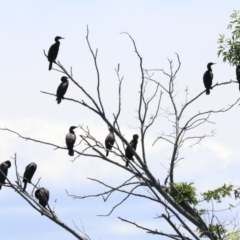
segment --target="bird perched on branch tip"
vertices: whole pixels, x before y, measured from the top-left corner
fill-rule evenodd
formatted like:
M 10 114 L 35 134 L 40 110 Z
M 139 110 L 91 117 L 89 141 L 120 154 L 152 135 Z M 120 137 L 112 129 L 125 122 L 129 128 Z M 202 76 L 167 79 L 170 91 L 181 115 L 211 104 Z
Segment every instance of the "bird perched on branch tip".
M 239 85 L 239 92 L 240 90 L 240 66 L 239 64 L 236 68 L 236 77 L 238 81 Z
M 37 168 L 37 164 L 33 162 L 32 162 L 26 166 L 25 171 L 23 176 L 23 180 L 24 184 L 23 191 L 25 191 L 27 186 L 27 183 L 31 183 L 31 180 Z
M 108 134 L 105 140 L 106 156 L 108 156 L 109 152 L 109 150 L 111 150 L 113 146 L 115 141 L 115 137 L 113 129 L 110 127 L 109 130 L 110 133 Z
M 48 54 L 49 68 L 49 72 L 52 68 L 52 63 L 55 62 L 56 59 L 58 54 L 60 43 L 59 39 L 60 40 L 61 39 L 65 39 L 63 38 L 58 36 L 56 37 L 55 38 L 55 42 L 49 49 Z
M 62 99 L 64 99 L 64 96 L 68 88 L 69 82 L 67 77 L 63 76 L 61 79 L 61 81 L 62 81 L 57 90 L 57 95 L 56 93 L 57 97 L 56 100 L 58 104 L 60 104 Z
M 206 89 L 206 95 L 209 95 L 210 93 L 210 89 L 212 89 L 212 85 L 213 75 L 211 66 L 214 64 L 216 64 L 211 62 L 207 64 L 207 66 L 208 70 L 204 73 L 203 78 L 204 85 Z
M 129 164 L 129 160 L 133 160 L 133 153 L 129 147 L 127 145 L 127 148 L 125 150 L 125 155 L 127 158 L 126 166 L 127 168 Z M 135 150 L 136 151 L 137 146 L 138 142 L 138 138 L 139 138 L 138 134 L 134 134 L 133 137 L 134 138 L 130 141 L 129 145 L 130 143 L 131 148 Z
M 66 136 L 66 144 L 69 151 L 68 153 L 70 156 L 74 156 L 74 153 L 73 148 L 76 140 L 76 136 L 74 131 L 73 130 L 78 127 L 74 126 L 71 126 L 69 129 L 69 133 Z
M 8 174 L 8 168 L 12 167 L 11 166 L 11 162 L 8 160 L 0 164 L 0 191 L 2 187 L 1 183 L 2 184 L 5 184 L 5 181 Z
M 47 204 L 48 203 L 49 197 L 50 194 L 48 189 L 44 188 L 40 188 L 35 191 L 35 196 L 38 200 L 40 205 L 44 207 L 45 209 Z

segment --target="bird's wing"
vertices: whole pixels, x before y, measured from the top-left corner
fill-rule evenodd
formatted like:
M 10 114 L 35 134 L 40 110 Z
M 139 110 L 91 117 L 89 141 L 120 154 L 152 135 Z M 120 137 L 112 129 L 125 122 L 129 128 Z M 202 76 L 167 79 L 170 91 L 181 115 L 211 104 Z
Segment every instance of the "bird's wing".
M 31 167 L 31 163 L 27 165 L 25 169 L 25 171 L 29 169 Z
M 3 170 L 8 169 L 8 166 L 5 162 L 0 165 L 0 169 Z
M 48 203 L 49 197 L 49 191 L 45 188 L 40 190 L 43 190 L 41 191 L 40 192 L 41 197 L 47 201 Z
M 57 90 L 57 94 L 58 96 L 61 92 L 62 87 L 63 83 L 62 83 L 58 86 Z

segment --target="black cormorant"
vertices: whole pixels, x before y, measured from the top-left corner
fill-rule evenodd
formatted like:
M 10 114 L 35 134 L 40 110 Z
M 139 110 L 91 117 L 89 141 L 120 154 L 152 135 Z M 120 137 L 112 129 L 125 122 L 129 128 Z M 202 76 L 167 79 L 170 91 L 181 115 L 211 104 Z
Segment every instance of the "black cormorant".
M 5 184 L 5 180 L 8 173 L 8 168 L 12 167 L 11 166 L 11 162 L 7 160 L 7 161 L 4 162 L 0 164 L 0 171 L 1 169 L 0 174 L 0 184 L 4 184 Z M 3 185 L 0 185 L 0 191 L 2 187 L 2 186 Z
M 206 89 L 206 95 L 209 95 L 210 93 L 210 89 L 212 89 L 212 83 L 213 75 L 211 67 L 211 66 L 216 63 L 209 62 L 207 66 L 208 70 L 204 73 L 203 77 L 203 81 Z
M 45 208 L 48 202 L 49 198 L 49 190 L 48 190 L 45 188 L 40 188 L 36 190 L 35 193 L 35 197 L 39 200 L 39 204 Z
M 25 169 L 24 175 L 23 176 L 23 180 L 24 184 L 23 191 L 27 190 L 26 189 L 27 184 L 28 182 L 31 183 L 31 180 L 37 168 L 37 164 L 33 162 L 29 164 L 28 164 Z
M 56 100 L 58 104 L 60 103 L 63 98 L 64 100 L 64 96 L 67 90 L 69 82 L 67 78 L 68 77 L 63 76 L 61 79 L 62 83 L 59 86 L 57 90 L 57 95 L 56 93 L 57 97 Z
M 113 144 L 114 146 L 115 138 L 114 132 L 112 128 L 109 128 L 110 133 L 108 134 L 105 140 L 105 146 L 107 150 L 106 151 L 106 156 L 108 156 L 109 152 L 110 149 L 111 151 Z
M 61 39 L 65 39 L 63 38 L 58 36 L 56 37 L 55 38 L 55 42 L 50 48 L 48 52 L 49 69 L 50 71 L 52 68 L 52 63 L 56 60 L 58 53 L 60 44 L 59 40 Z
M 240 90 L 240 65 L 238 65 L 236 69 L 236 77 L 239 83 L 239 92 Z
M 129 161 L 129 160 L 133 160 L 133 154 L 129 147 L 128 146 L 125 150 L 125 154 L 127 158 L 128 159 L 126 163 L 126 167 L 128 167 Z M 133 138 L 130 143 L 129 143 L 132 148 L 136 151 L 138 140 L 139 137 L 138 134 L 134 134 L 133 137 Z
M 66 136 L 66 144 L 69 151 L 68 153 L 70 156 L 74 156 L 74 152 L 73 150 L 74 144 L 76 140 L 76 136 L 74 131 L 73 130 L 78 127 L 72 126 L 71 126 L 69 130 L 69 132 Z

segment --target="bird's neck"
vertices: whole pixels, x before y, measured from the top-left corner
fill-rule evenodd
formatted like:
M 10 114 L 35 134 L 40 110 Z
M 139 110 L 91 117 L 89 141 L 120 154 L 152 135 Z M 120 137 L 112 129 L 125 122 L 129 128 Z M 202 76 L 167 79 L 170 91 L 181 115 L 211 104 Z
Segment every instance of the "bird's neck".
M 75 132 L 72 130 L 70 130 L 70 134 L 71 133 L 75 135 Z

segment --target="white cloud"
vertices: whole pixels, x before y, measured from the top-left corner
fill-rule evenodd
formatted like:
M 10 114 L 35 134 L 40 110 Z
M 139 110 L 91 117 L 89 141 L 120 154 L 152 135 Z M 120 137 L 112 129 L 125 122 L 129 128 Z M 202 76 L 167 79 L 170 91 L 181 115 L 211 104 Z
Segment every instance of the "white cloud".
M 220 143 L 215 140 L 216 141 L 210 140 L 205 144 L 205 148 L 208 149 L 210 149 L 212 151 L 221 159 L 226 163 L 229 163 L 231 160 L 231 158 L 234 154 L 235 153 L 231 148 Z

